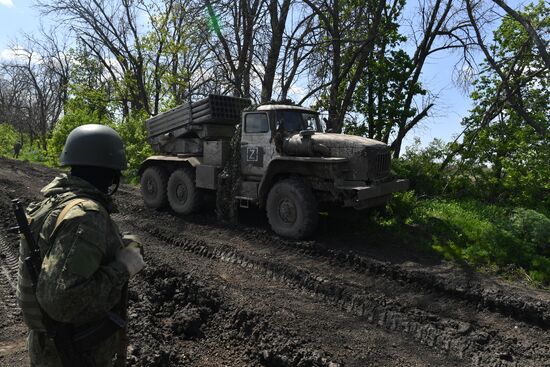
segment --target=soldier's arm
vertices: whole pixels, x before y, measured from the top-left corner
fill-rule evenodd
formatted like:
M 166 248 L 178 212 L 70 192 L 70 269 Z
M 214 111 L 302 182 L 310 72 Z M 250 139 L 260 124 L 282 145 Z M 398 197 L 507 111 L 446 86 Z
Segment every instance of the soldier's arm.
M 37 289 L 37 298 L 43 309 L 54 319 L 58 321 L 76 323 L 87 322 L 101 318 L 119 302 L 123 286 L 128 281 L 129 275 L 124 265 L 114 260 L 106 262 L 106 255 L 109 231 L 107 218 L 105 214 L 98 211 L 85 211 L 80 208 L 70 210 L 60 230 L 56 232 L 54 243 L 44 259 Z

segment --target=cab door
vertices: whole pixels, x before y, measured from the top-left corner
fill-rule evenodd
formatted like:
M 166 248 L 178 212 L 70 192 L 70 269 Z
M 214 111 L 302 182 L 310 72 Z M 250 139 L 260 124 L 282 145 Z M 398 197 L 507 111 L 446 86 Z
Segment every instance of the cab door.
M 267 112 L 248 112 L 243 115 L 241 143 L 241 171 L 243 175 L 249 179 L 259 179 L 263 176 L 270 161 L 275 157 L 276 153 L 275 147 L 272 141 L 271 125 L 269 120 L 269 116 Z

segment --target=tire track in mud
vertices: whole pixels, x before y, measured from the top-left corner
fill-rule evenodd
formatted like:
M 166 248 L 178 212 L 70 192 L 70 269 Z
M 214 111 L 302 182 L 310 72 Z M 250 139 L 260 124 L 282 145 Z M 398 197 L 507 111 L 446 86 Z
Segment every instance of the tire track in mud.
M 468 361 L 475 366 L 540 366 L 550 363 L 550 349 L 544 345 L 530 344 L 524 345 L 499 334 L 493 330 L 470 323 L 441 316 L 416 308 L 406 307 L 384 295 L 373 293 L 365 293 L 345 284 L 339 284 L 302 269 L 285 264 L 264 260 L 257 260 L 241 253 L 231 246 L 220 244 L 210 244 L 205 241 L 193 239 L 176 232 L 158 228 L 152 221 L 147 221 L 138 228 L 163 241 L 203 257 L 245 268 L 253 269 L 276 281 L 282 282 L 294 288 L 305 291 L 321 299 L 386 330 L 400 332 L 412 337 L 421 343 L 445 352 L 451 355 Z
M 324 259 L 328 261 L 333 265 L 353 271 L 359 274 L 367 274 L 386 277 L 399 282 L 404 282 L 431 292 L 435 291 L 441 294 L 459 301 L 469 301 L 474 307 L 483 309 L 546 329 L 550 328 L 550 298 L 542 299 L 526 295 L 519 297 L 511 293 L 505 288 L 494 287 L 483 284 L 475 274 L 466 274 L 462 272 L 454 271 L 451 277 L 438 274 L 442 269 L 429 271 L 417 268 L 407 268 L 407 265 L 394 264 L 366 257 L 350 250 L 345 252 L 337 249 L 324 247 L 314 241 L 296 241 L 286 240 L 261 229 L 250 227 L 238 227 L 223 224 L 215 226 L 222 228 L 230 227 L 234 229 L 238 238 L 249 243 L 260 244 L 265 247 L 287 249 L 293 250 L 301 254 Z M 145 210 L 139 205 L 141 198 L 135 191 L 126 189 L 122 194 L 132 196 L 134 200 L 130 200 L 124 204 L 138 210 Z
M 325 367 L 341 367 L 341 364 L 331 361 L 323 351 L 307 349 L 304 342 L 272 325 L 256 312 L 242 308 L 237 308 L 227 302 L 213 289 L 203 284 L 195 277 L 183 271 L 165 267 L 149 266 L 139 276 L 134 289 L 130 294 L 130 331 L 132 338 L 138 341 L 130 349 L 129 366 L 160 366 L 199 363 L 181 352 L 185 340 L 196 340 L 205 338 L 208 332 L 219 334 L 219 329 L 209 330 L 209 324 L 223 324 L 223 338 L 226 343 L 236 342 L 241 349 L 249 349 L 245 356 L 249 365 L 272 367 L 310 366 Z M 137 314 L 144 315 L 138 319 Z
M 4 326 L 13 323 L 15 318 L 19 317 L 21 313 L 17 303 L 16 294 L 18 262 L 18 255 L 13 252 L 15 252 L 13 246 L 9 246 L 9 242 L 0 231 L 0 308 L 7 317 L 4 318 L 0 324 Z
M 285 240 L 260 230 L 253 229 L 242 232 L 242 237 L 250 242 L 259 242 L 273 247 L 294 249 L 305 255 L 325 258 L 335 265 L 352 270 L 360 274 L 368 273 L 377 276 L 383 275 L 395 280 L 417 285 L 426 290 L 435 290 L 460 301 L 467 300 L 475 305 L 506 316 L 544 328 L 550 328 L 550 301 L 544 301 L 531 297 L 520 299 L 506 293 L 506 290 L 486 288 L 476 280 L 454 278 L 454 283 L 449 282 L 447 278 L 442 277 L 437 274 L 417 269 L 407 269 L 406 266 L 393 264 L 358 255 L 352 251 L 345 252 L 320 246 L 314 242 L 306 241 L 291 241 Z M 459 277 L 463 275 L 455 274 Z

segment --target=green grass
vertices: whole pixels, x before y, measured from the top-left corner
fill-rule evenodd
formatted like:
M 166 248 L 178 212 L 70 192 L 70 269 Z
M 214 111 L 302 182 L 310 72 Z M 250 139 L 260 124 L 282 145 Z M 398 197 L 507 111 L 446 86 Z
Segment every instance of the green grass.
M 422 200 L 417 199 L 413 192 L 395 195 L 389 206 L 387 215 L 377 218 L 377 224 L 401 235 L 404 240 L 410 237 L 410 225 L 421 228 L 425 238 L 429 236 L 429 247 L 446 259 L 464 263 L 479 269 L 491 269 L 503 274 L 509 273 L 511 268 L 515 274 L 523 274 L 532 281 L 550 286 L 550 220 L 545 215 L 529 209 L 504 207 L 471 200 L 447 200 L 435 198 Z

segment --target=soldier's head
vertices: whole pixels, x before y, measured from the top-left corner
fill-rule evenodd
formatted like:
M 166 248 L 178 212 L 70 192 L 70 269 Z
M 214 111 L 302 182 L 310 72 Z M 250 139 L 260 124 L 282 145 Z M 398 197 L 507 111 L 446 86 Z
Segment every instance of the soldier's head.
M 104 193 L 109 193 L 109 186 L 116 185 L 114 190 L 110 194 L 115 192 L 120 181 L 121 171 L 127 168 L 127 164 L 122 140 L 116 131 L 109 127 L 103 125 L 91 124 L 80 126 L 71 131 L 65 143 L 65 145 L 60 157 L 60 166 L 71 166 L 71 175 L 79 177 L 87 181 Z

